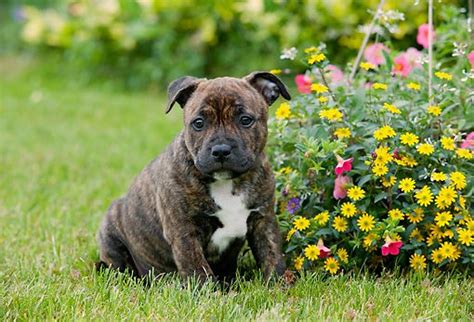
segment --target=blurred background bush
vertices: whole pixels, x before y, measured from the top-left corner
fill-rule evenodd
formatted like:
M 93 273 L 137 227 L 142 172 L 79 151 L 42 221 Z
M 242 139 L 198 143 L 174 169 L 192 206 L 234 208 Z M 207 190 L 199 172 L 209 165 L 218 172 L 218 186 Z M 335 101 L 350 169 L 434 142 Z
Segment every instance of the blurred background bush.
M 0 39 L 3 52 L 27 51 L 36 55 L 56 55 L 60 60 L 75 68 L 79 76 L 87 80 L 112 78 L 129 88 L 146 88 L 156 85 L 160 86 L 184 74 L 209 77 L 220 75 L 243 75 L 254 69 L 271 69 L 279 67 L 278 54 L 282 48 L 309 46 L 324 41 L 334 63 L 340 64 L 354 57 L 360 45 L 366 28 L 379 1 L 373 0 L 172 0 L 3 0 L 1 6 L 2 35 Z M 426 21 L 426 1 L 404 0 L 387 0 L 384 7 L 390 13 L 384 22 L 387 28 L 376 31 L 378 37 L 384 39 L 386 30 L 392 33 L 390 38 L 394 48 L 417 47 L 414 41 L 418 26 Z M 442 7 L 448 4 L 467 5 L 465 0 L 445 0 L 441 2 L 436 1 L 435 22 L 443 19 Z M 304 70 L 304 64 L 294 68 Z M 399 14 L 404 13 L 403 20 Z

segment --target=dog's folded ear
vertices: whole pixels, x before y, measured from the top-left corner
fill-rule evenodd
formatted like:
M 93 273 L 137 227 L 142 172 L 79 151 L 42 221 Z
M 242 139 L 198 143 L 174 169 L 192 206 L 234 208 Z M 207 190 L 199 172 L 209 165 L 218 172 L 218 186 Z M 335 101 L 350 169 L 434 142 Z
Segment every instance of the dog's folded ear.
M 190 76 L 186 76 L 178 79 L 172 82 L 168 87 L 168 101 L 166 111 L 167 114 L 171 110 L 175 103 L 178 103 L 183 108 L 185 104 L 197 87 L 202 80 L 195 77 Z
M 245 81 L 246 80 L 262 95 L 269 106 L 278 98 L 280 94 L 286 99 L 290 101 L 291 97 L 286 87 L 280 79 L 272 73 L 266 72 L 257 71 L 250 74 L 244 77 Z

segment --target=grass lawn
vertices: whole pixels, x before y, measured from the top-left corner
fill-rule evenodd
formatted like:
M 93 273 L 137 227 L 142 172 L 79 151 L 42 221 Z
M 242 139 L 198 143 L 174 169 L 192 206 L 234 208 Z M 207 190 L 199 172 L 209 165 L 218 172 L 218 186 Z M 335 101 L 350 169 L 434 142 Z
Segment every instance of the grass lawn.
M 170 142 L 181 126 L 181 112 L 179 108 L 169 115 L 164 114 L 164 97 L 146 93 L 123 93 L 115 91 L 109 86 L 74 86 L 74 75 L 63 77 L 57 75 L 60 66 L 51 74 L 50 69 L 24 59 L 2 58 L 0 62 L 0 241 L 0 320 L 62 319 L 109 320 L 125 319 L 208 320 L 322 320 L 359 319 L 403 320 L 421 318 L 436 320 L 474 320 L 473 281 L 467 277 L 455 276 L 434 277 L 418 276 L 401 277 L 339 276 L 331 278 L 315 275 L 303 277 L 291 288 L 280 285 L 265 286 L 258 278 L 239 282 L 230 292 L 222 293 L 207 285 L 202 288 L 182 287 L 176 278 L 171 277 L 156 282 L 150 287 L 143 287 L 125 275 L 109 273 L 98 275 L 91 268 L 98 257 L 95 235 L 102 217 L 111 201 L 124 193 L 135 175 Z

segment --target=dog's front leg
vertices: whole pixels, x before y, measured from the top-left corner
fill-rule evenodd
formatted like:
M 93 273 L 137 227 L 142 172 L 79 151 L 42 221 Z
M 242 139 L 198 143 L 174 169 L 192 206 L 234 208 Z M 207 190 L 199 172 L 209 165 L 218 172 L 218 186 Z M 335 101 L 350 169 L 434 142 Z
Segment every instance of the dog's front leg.
M 273 209 L 272 207 L 267 207 L 270 209 L 254 215 L 249 218 L 247 238 L 251 249 L 257 263 L 262 270 L 264 277 L 266 280 L 270 279 L 273 274 L 280 276 L 285 272 L 285 265 L 281 249 L 281 236 Z
M 202 246 L 199 241 L 197 233 L 193 222 L 183 216 L 178 216 L 179 210 L 174 213 L 168 213 L 162 219 L 163 230 L 165 238 L 171 247 L 172 255 L 176 266 L 181 277 L 185 279 L 191 277 L 195 277 L 201 281 L 205 281 L 207 279 L 215 279 L 214 273 L 206 259 L 204 253 Z M 180 213 L 185 213 L 184 211 Z
M 209 279 L 215 280 L 214 274 L 204 255 L 204 252 L 198 239 L 192 233 L 175 237 L 171 242 L 172 254 L 179 273 L 182 278 L 195 277 L 202 281 Z

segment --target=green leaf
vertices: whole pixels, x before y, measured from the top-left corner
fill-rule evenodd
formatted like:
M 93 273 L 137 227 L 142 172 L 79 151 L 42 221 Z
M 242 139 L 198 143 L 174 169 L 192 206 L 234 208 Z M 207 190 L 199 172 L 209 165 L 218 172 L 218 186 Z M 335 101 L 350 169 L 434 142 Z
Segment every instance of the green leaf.
M 363 176 L 358 180 L 357 184 L 359 187 L 363 187 L 364 184 L 371 180 L 372 176 L 371 174 Z

